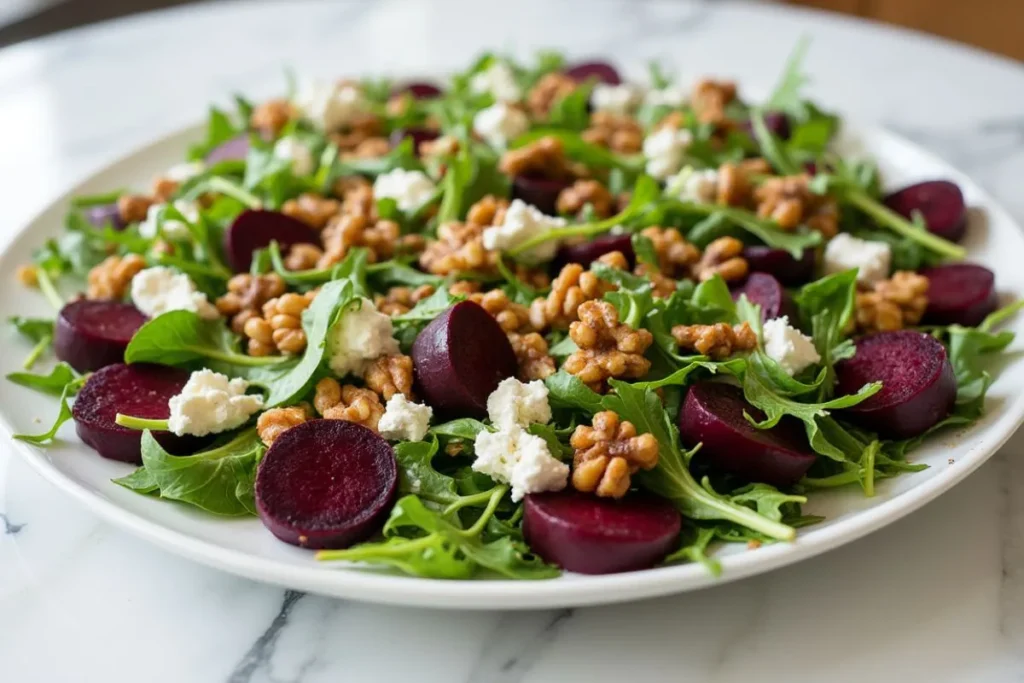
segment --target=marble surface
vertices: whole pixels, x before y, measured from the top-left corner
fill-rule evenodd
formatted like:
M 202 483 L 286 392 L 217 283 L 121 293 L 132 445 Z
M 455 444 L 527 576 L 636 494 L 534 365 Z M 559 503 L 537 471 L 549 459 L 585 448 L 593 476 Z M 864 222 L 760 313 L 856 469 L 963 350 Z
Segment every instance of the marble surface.
M 689 595 L 605 608 L 517 613 L 465 613 L 377 607 L 294 593 L 232 577 L 166 554 L 101 522 L 53 489 L 0 444 L 0 681 L 307 683 L 326 681 L 612 681 L 632 677 L 650 681 L 1024 681 L 1024 461 L 1024 436 L 1017 436 L 998 455 L 952 492 L 878 534 L 792 568 Z M 303 73 L 429 72 L 457 67 L 488 44 L 525 54 L 544 46 L 559 46 L 577 55 L 611 55 L 639 75 L 650 57 L 671 59 L 684 81 L 705 73 L 738 76 L 753 93 L 769 89 L 788 51 L 801 33 L 814 37 L 810 65 L 817 97 L 859 120 L 881 123 L 933 149 L 968 172 L 1024 222 L 1024 67 L 919 35 L 818 14 L 734 3 L 518 0 L 514 3 L 392 0 L 384 2 L 229 3 L 187 8 L 91 28 L 0 51 L 0 239 L 9 235 L 70 183 L 150 139 L 198 119 L 209 101 L 222 101 L 235 89 L 259 96 L 281 89 L 285 64 Z

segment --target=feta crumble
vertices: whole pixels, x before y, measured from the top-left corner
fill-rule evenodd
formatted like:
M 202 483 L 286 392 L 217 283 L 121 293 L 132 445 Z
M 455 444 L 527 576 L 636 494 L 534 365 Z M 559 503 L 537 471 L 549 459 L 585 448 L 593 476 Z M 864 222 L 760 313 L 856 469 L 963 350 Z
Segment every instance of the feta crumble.
M 517 426 L 525 428 L 532 423 L 547 423 L 552 419 L 551 410 L 548 400 L 548 390 L 543 381 L 537 380 L 525 383 L 512 376 L 501 381 L 498 386 L 489 396 L 487 400 L 488 416 L 492 423 L 500 429 L 507 429 Z
M 680 200 L 706 204 L 716 202 L 718 187 L 718 173 L 716 169 L 695 170 L 691 166 L 682 169 L 679 173 L 668 180 L 666 186 L 666 194 L 679 198 Z
M 827 244 L 824 254 L 824 273 L 830 275 L 854 268 L 858 269 L 857 278 L 858 282 L 869 286 L 887 278 L 891 268 L 891 248 L 887 243 L 860 239 L 845 233 L 839 233 Z
M 403 394 L 398 393 L 391 397 L 387 402 L 385 410 L 379 421 L 378 429 L 381 436 L 389 440 L 421 441 L 425 436 L 429 428 L 429 423 L 432 416 L 432 407 L 411 401 Z
M 514 199 L 506 211 L 501 225 L 488 227 L 482 233 L 483 246 L 489 250 L 510 250 L 527 241 L 554 228 L 565 227 L 567 223 L 564 219 L 546 215 L 535 207 L 519 199 Z M 553 258 L 558 248 L 557 240 L 550 240 L 531 249 L 521 256 L 527 260 L 538 261 L 546 261 Z
M 389 172 L 379 175 L 374 182 L 373 187 L 374 197 L 378 199 L 386 198 L 395 199 L 398 208 L 402 211 L 409 213 L 414 212 L 430 200 L 436 192 L 436 187 L 429 177 L 421 171 L 397 168 Z
M 368 111 L 368 105 L 359 86 L 348 83 L 336 83 L 308 82 L 300 89 L 295 98 L 294 104 L 304 118 L 318 128 L 326 132 L 334 132 L 350 124 Z
M 179 436 L 185 435 L 202 436 L 234 429 L 242 425 L 256 412 L 262 409 L 264 402 L 262 396 L 245 394 L 250 384 L 242 378 L 230 379 L 226 376 L 207 369 L 192 372 L 181 392 L 169 400 L 170 416 L 168 420 L 168 430 Z
M 473 470 L 487 475 L 499 482 L 510 484 L 512 500 L 517 502 L 529 493 L 560 490 L 566 487 L 569 474 L 569 467 L 552 456 L 543 438 L 529 433 L 516 426 L 496 432 L 482 431 L 477 435 L 474 444 L 476 459 L 472 466 Z
M 811 338 L 789 324 L 788 315 L 765 321 L 763 328 L 763 339 L 765 353 L 779 364 L 785 372 L 791 376 L 795 375 L 810 366 L 820 362 L 821 358 L 815 347 Z
M 294 174 L 300 176 L 306 176 L 312 174 L 316 166 L 316 161 L 310 147 L 295 136 L 286 136 L 276 142 L 272 152 L 273 156 L 278 159 L 291 162 L 291 167 Z
M 153 204 L 149 208 L 145 219 L 139 223 L 138 231 L 140 236 L 151 240 L 159 235 L 158 217 L 166 204 Z M 162 228 L 163 233 L 168 239 L 177 240 L 189 239 L 190 234 L 189 227 L 179 219 L 168 218 L 163 221 Z M 199 209 L 196 203 L 185 200 L 175 200 L 172 205 L 189 221 L 193 223 L 199 220 Z
M 359 374 L 369 362 L 381 356 L 400 353 L 398 342 L 394 339 L 392 322 L 389 316 L 379 312 L 371 301 L 361 297 L 358 308 L 347 310 L 328 333 L 327 345 L 330 368 L 339 376 L 355 373 Z
M 499 102 L 478 112 L 473 118 L 473 129 L 478 134 L 489 144 L 496 147 L 505 147 L 509 141 L 525 133 L 529 128 L 529 119 L 524 112 L 503 102 Z
M 595 111 L 605 112 L 620 116 L 629 115 L 640 103 L 642 95 L 638 88 L 630 84 L 609 85 L 602 83 L 597 83 L 591 92 L 590 101 L 592 106 Z
M 179 183 L 183 183 L 197 176 L 206 170 L 206 165 L 201 161 L 194 161 L 177 164 L 171 167 L 164 173 L 163 177 L 167 180 Z
M 679 171 L 683 163 L 684 153 L 692 142 L 693 138 L 689 130 L 665 127 L 647 136 L 643 143 L 643 153 L 647 160 L 645 169 L 648 174 L 660 180 L 665 179 Z
M 644 97 L 644 104 L 651 107 L 662 106 L 667 106 L 673 108 L 680 108 L 687 102 L 687 93 L 681 88 L 677 86 L 669 86 L 661 89 L 653 89 L 648 91 Z
M 522 94 L 513 70 L 506 62 L 496 60 L 493 64 L 473 76 L 470 81 L 470 88 L 474 93 L 483 94 L 491 94 L 499 102 L 514 102 L 519 100 Z
M 204 293 L 198 291 L 191 279 L 187 275 L 166 267 L 152 267 L 141 271 L 134 276 L 131 282 L 131 298 L 135 306 L 151 319 L 172 310 L 187 310 L 196 313 L 204 319 L 215 319 L 219 317 L 219 313 Z

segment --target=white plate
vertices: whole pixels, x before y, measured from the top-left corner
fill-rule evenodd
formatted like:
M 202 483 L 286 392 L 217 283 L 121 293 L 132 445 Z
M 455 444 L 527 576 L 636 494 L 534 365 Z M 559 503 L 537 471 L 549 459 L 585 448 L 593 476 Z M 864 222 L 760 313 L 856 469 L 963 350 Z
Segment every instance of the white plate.
M 304 591 L 380 603 L 471 609 L 564 607 L 619 602 L 697 589 L 768 571 L 832 549 L 891 523 L 949 489 L 988 459 L 1012 434 L 1024 418 L 1024 394 L 1013 389 L 1024 384 L 1024 363 L 1016 361 L 1015 344 L 989 393 L 985 418 L 966 432 L 944 432 L 911 455 L 913 461 L 930 465 L 928 470 L 878 482 L 876 497 L 867 499 L 855 488 L 814 494 L 805 511 L 827 517 L 823 523 L 801 530 L 796 542 L 769 545 L 752 552 L 734 545 L 719 553 L 724 573 L 717 579 L 697 565 L 680 565 L 624 574 L 595 577 L 569 575 L 550 581 L 442 581 L 403 577 L 379 571 L 316 563 L 312 553 L 279 542 L 255 519 L 219 519 L 178 504 L 135 494 L 109 481 L 133 470 L 131 466 L 103 459 L 77 441 L 71 422 L 62 427 L 60 443 L 44 449 L 11 440 L 15 447 L 40 474 L 109 521 L 178 554 L 236 574 Z M 1024 236 L 1005 211 L 965 176 L 917 146 L 891 134 L 873 129 L 848 129 L 843 145 L 879 160 L 888 187 L 931 178 L 946 178 L 959 182 L 973 211 L 966 244 L 971 258 L 994 269 L 1001 294 L 1014 299 L 1024 294 Z M 199 127 L 177 133 L 137 152 L 88 179 L 44 211 L 19 234 L 0 259 L 0 273 L 11 274 L 45 238 L 58 235 L 71 196 L 139 185 L 181 159 L 187 144 L 202 137 Z M 7 433 L 39 433 L 51 422 L 56 410 L 56 400 L 3 381 L 0 393 L 0 424 Z M 0 316 L 51 314 L 44 298 L 11 285 L 0 288 Z M 16 371 L 29 346 L 13 339 L 0 357 L 0 375 Z M 1024 316 L 1017 316 L 1007 328 L 1024 333 Z

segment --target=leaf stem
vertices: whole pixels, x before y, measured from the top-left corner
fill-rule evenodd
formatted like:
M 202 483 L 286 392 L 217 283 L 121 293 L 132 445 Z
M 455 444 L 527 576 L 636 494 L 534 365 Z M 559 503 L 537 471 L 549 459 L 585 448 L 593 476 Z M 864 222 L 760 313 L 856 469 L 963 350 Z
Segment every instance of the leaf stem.
M 117 413 L 115 419 L 116 424 L 130 429 L 141 430 L 148 429 L 152 431 L 168 431 L 168 419 L 151 419 L 135 417 Z
M 435 532 L 422 537 L 391 545 L 373 544 L 340 550 L 319 550 L 314 557 L 319 561 L 335 561 L 339 560 L 354 561 L 359 561 L 365 558 L 398 557 L 423 549 L 430 548 L 439 534 Z
M 461 536 L 469 538 L 477 536 L 482 532 L 488 521 L 493 515 L 502 498 L 507 491 L 509 487 L 501 485 L 496 487 L 489 492 L 490 496 L 489 502 L 480 517 L 472 527 L 463 531 L 458 532 Z
M 442 513 L 445 516 L 449 516 L 453 513 L 465 507 L 472 506 L 480 503 L 489 502 L 493 494 L 493 490 L 488 490 L 483 492 L 471 495 L 464 496 L 460 496 L 459 499 L 447 506 Z
M 848 202 L 855 206 L 871 217 L 881 225 L 919 244 L 940 255 L 954 259 L 963 259 L 967 253 L 965 249 L 934 234 L 916 227 L 902 216 L 872 198 L 859 188 L 847 187 L 843 193 Z
M 50 345 L 52 340 L 52 335 L 45 335 L 35 346 L 23 362 L 22 367 L 25 370 L 31 370 L 40 357 Z
M 43 267 L 36 267 L 36 274 L 39 288 L 53 308 L 58 312 L 64 307 L 64 301 L 58 292 L 48 272 Z
M 212 360 L 216 360 L 235 365 L 251 367 L 260 367 L 277 365 L 288 362 L 290 359 L 284 356 L 270 356 L 258 357 L 212 350 L 208 348 L 200 347 L 184 346 L 183 349 Z
M 236 184 L 220 176 L 212 176 L 205 184 L 205 189 L 232 197 L 244 204 L 251 209 L 260 209 L 264 203 L 255 195 Z

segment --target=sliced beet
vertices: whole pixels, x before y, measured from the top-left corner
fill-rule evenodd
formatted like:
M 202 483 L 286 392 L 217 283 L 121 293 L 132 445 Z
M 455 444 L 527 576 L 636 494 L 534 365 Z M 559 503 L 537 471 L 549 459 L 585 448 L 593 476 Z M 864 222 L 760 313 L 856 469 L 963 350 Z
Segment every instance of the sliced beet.
M 218 145 L 206 154 L 205 159 L 205 164 L 212 165 L 219 162 L 230 161 L 243 161 L 247 158 L 250 147 L 250 143 L 248 135 L 242 135 L 230 139 Z
M 400 94 L 409 93 L 416 100 L 433 99 L 440 97 L 443 93 L 441 89 L 432 83 L 420 82 L 411 82 L 400 87 L 394 90 L 393 94 Z
M 663 560 L 678 542 L 682 520 L 678 511 L 664 499 L 639 494 L 613 500 L 567 490 L 554 493 L 532 494 L 525 497 L 523 524 L 524 536 L 532 551 L 548 562 L 567 570 L 584 574 L 605 574 L 638 570 L 648 568 Z
M 765 419 L 764 414 L 746 401 L 739 387 L 718 382 L 701 382 L 690 387 L 679 416 L 680 437 L 687 447 L 703 444 L 696 457 L 714 469 L 737 476 L 747 481 L 766 483 L 782 487 L 791 486 L 801 479 L 816 459 L 801 428 L 793 422 L 783 421 L 771 429 L 757 429 L 745 418 L 744 411 L 757 421 Z
M 254 251 L 267 247 L 272 241 L 276 241 L 284 252 L 292 245 L 301 243 L 318 244 L 318 235 L 311 227 L 296 219 L 279 212 L 267 210 L 246 210 L 236 217 L 224 234 L 224 250 L 229 263 L 235 272 L 248 272 Z
M 414 365 L 417 393 L 440 414 L 449 417 L 484 417 L 487 413 L 487 398 L 497 387 L 500 381 L 516 375 L 517 365 L 515 355 L 506 335 L 496 321 L 478 304 L 467 300 L 454 305 L 436 318 L 420 332 L 413 344 L 411 353 Z
M 801 285 L 811 280 L 813 276 L 815 263 L 815 253 L 813 249 L 804 249 L 801 259 L 794 259 L 788 251 L 781 249 L 777 249 L 762 245 L 746 246 L 743 251 L 743 256 L 747 261 L 750 272 L 755 273 L 766 273 L 774 277 L 782 284 L 788 286 Z
M 792 133 L 790 121 L 787 115 L 781 112 L 766 112 L 763 116 L 766 128 L 776 137 L 782 140 L 788 140 Z M 752 121 L 748 119 L 743 124 L 744 130 L 753 137 L 755 135 Z
M 102 229 L 109 225 L 115 230 L 121 231 L 127 226 L 123 220 L 117 203 L 112 204 L 98 205 L 86 208 L 84 214 L 87 222 L 92 226 L 98 229 Z
M 627 259 L 631 270 L 635 263 L 635 256 L 631 241 L 631 235 L 627 234 L 619 235 L 608 234 L 586 242 L 560 246 L 553 261 L 553 267 L 558 271 L 567 263 L 577 263 L 587 267 L 603 255 L 616 251 L 622 253 Z
M 779 281 L 769 273 L 755 272 L 750 275 L 744 284 L 732 291 L 733 297 L 737 301 L 742 293 L 753 303 L 761 306 L 762 321 L 788 315 L 792 321 L 797 318 L 794 303 Z
M 411 128 L 399 128 L 394 130 L 389 137 L 389 142 L 392 147 L 396 147 L 404 140 L 408 138 L 412 140 L 414 150 L 418 151 L 421 143 L 434 140 L 439 137 L 439 131 L 430 129 L 417 127 Z
M 967 225 L 967 208 L 961 189 L 953 182 L 944 180 L 922 181 L 886 195 L 884 202 L 887 206 L 908 219 L 912 219 L 914 211 L 921 212 L 929 231 L 951 241 L 957 242 L 963 238 Z
M 998 307 L 998 298 L 995 286 L 995 274 L 990 270 L 980 265 L 965 263 L 955 263 L 923 269 L 920 273 L 929 279 L 928 296 L 928 305 L 924 317 L 924 323 L 938 325 L 958 324 L 966 326 L 976 326 Z
M 81 299 L 67 304 L 61 310 L 55 323 L 54 346 L 57 358 L 67 362 L 76 370 L 82 373 L 96 370 L 109 365 L 123 362 L 124 352 L 135 333 L 149 318 L 131 304 L 121 302 Z
M 255 484 L 256 507 L 261 521 L 279 539 L 290 544 L 317 549 L 333 549 L 344 548 L 367 538 L 380 530 L 387 518 L 396 494 L 398 475 L 394 451 L 384 439 L 366 427 L 344 420 L 313 420 L 287 430 L 274 442 L 260 463 Z
M 133 463 L 141 463 L 141 443 L 142 431 L 123 427 L 115 423 L 116 414 L 120 413 L 135 417 L 154 419 L 167 419 L 170 413 L 168 402 L 174 395 L 179 394 L 191 375 L 188 371 L 153 364 L 107 365 L 91 375 L 77 396 L 72 411 L 78 437 L 102 456 L 110 459 Z M 153 432 L 153 436 L 164 449 L 173 454 L 194 453 L 210 440 L 204 437 L 177 436 L 169 432 Z
M 512 198 L 517 198 L 535 206 L 545 214 L 554 215 L 557 210 L 557 199 L 562 190 L 570 186 L 571 182 L 567 180 L 546 178 L 530 176 L 516 176 L 512 183 Z
M 584 62 L 571 66 L 564 71 L 565 75 L 579 83 L 582 83 L 590 79 L 595 79 L 599 82 L 610 85 L 618 85 L 622 83 L 622 79 L 616 68 L 607 62 L 599 61 Z
M 909 330 L 873 334 L 856 341 L 856 356 L 836 364 L 837 395 L 852 394 L 869 382 L 882 381 L 882 387 L 880 391 L 854 407 L 842 411 L 847 417 L 887 438 L 902 439 L 918 436 L 948 415 L 954 405 L 957 387 L 953 369 L 944 346 L 929 334 Z

